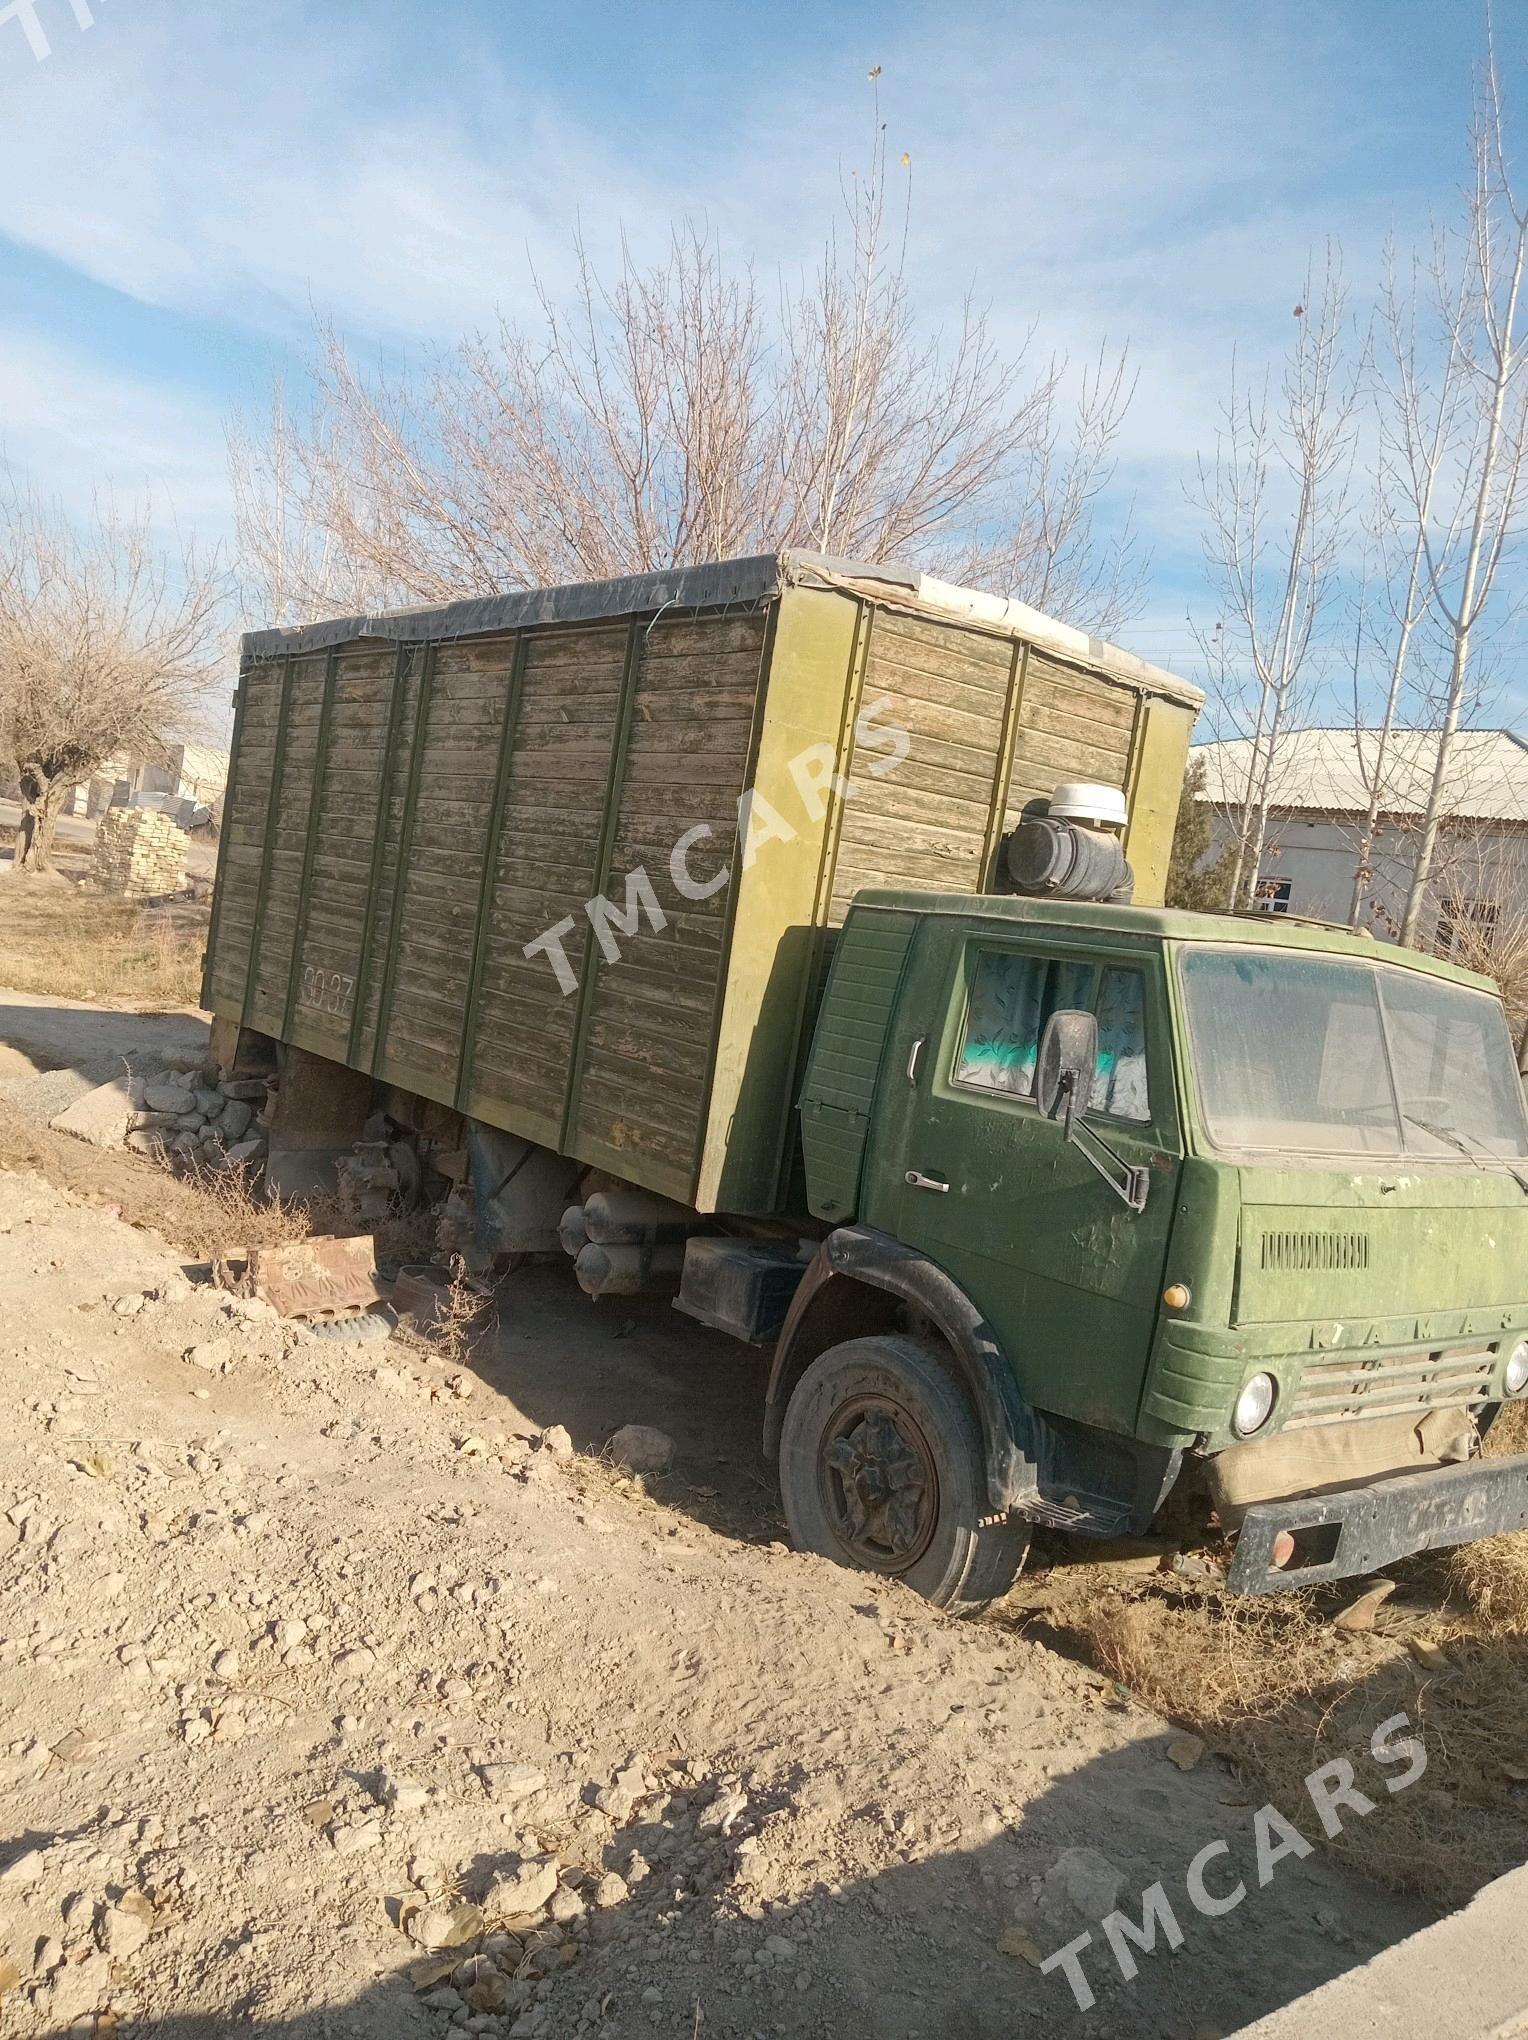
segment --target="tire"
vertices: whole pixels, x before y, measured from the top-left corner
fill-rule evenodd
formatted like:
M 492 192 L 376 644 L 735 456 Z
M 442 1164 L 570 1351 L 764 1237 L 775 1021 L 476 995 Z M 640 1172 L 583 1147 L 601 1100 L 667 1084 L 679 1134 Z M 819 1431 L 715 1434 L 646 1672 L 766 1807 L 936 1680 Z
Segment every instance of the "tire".
M 1009 1590 L 1023 1566 L 1031 1534 L 1023 1520 L 991 1517 L 987 1504 L 982 1440 L 975 1412 L 934 1348 L 907 1335 L 885 1334 L 851 1340 L 826 1350 L 807 1369 L 789 1399 L 782 1432 L 778 1475 L 792 1543 L 848 1567 L 898 1579 L 937 1606 L 962 1614 L 976 1612 Z
M 304 1327 L 311 1336 L 337 1343 L 365 1343 L 389 1338 L 396 1325 L 396 1318 L 384 1309 L 358 1313 L 336 1319 L 307 1321 Z

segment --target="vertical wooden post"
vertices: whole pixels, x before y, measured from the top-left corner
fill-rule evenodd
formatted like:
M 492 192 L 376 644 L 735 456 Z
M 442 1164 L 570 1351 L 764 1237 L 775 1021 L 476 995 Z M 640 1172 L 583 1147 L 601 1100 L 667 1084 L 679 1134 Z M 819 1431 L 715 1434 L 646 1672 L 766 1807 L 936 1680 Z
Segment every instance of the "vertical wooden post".
M 464 1110 L 476 1047 L 476 1029 L 483 970 L 491 932 L 491 914 L 513 757 L 528 640 L 523 633 L 516 638 L 506 693 L 493 797 L 487 832 L 462 1024 L 454 1097 L 457 1110 Z
M 410 646 L 398 644 L 378 786 L 377 805 L 360 950 L 357 965 L 347 1058 L 349 1065 L 358 1066 L 382 868 L 384 864 L 389 807 L 410 664 Z
M 256 991 L 279 812 L 282 798 L 291 703 L 294 685 L 295 658 L 289 654 L 284 659 L 277 727 L 274 739 L 268 800 L 259 877 L 251 931 L 248 970 L 241 1010 L 241 1025 L 250 1025 Z
M 290 1040 L 297 1004 L 310 901 L 309 897 L 318 836 L 339 655 L 337 647 L 330 649 L 326 659 L 299 888 L 294 907 L 294 927 L 281 1039 Z

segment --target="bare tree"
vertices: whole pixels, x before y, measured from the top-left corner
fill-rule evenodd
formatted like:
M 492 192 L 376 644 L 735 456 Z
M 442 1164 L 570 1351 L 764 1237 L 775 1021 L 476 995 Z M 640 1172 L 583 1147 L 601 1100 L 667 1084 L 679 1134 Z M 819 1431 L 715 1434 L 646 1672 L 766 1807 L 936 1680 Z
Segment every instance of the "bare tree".
M 1295 726 L 1313 671 L 1318 626 L 1332 590 L 1346 516 L 1360 384 L 1345 364 L 1346 291 L 1337 251 L 1329 245 L 1319 286 L 1309 274 L 1276 397 L 1265 382 L 1259 393 L 1244 394 L 1234 376 L 1213 460 L 1199 462 L 1195 498 L 1206 518 L 1205 560 L 1222 608 L 1212 645 L 1201 636 L 1201 647 L 1220 676 L 1220 710 L 1250 741 L 1231 882 L 1231 905 L 1254 899 L 1271 807 L 1277 804 L 1281 743 Z
M 879 121 L 866 173 L 844 178 L 844 220 L 810 273 L 767 290 L 750 268 L 731 265 L 712 234 L 684 225 L 659 263 L 643 268 L 626 245 L 608 274 L 579 246 L 574 288 L 562 299 L 540 284 L 530 322 L 508 318 L 400 369 L 363 370 L 333 327 L 320 324 L 308 399 L 296 417 L 279 395 L 267 429 L 239 425 L 231 440 L 240 539 L 266 619 L 288 621 L 342 604 L 417 601 L 625 573 L 795 546 L 875 560 L 906 556 L 933 573 L 996 575 L 1005 590 L 1098 629 L 1116 625 L 1136 593 L 1128 526 L 1106 548 L 1093 545 L 1094 518 L 1134 385 L 1125 360 L 1103 352 L 1073 395 L 1067 364 L 999 350 L 982 307 L 968 300 L 949 333 L 928 332 L 915 307 L 907 266 L 908 160 L 891 167 Z
M 1388 425 L 1384 384 L 1377 391 L 1380 419 L 1372 480 L 1371 545 L 1376 568 L 1374 608 L 1359 596 L 1353 660 L 1353 717 L 1356 758 L 1367 798 L 1358 838 L 1349 923 L 1359 926 L 1374 881 L 1376 846 L 1384 812 L 1394 801 L 1395 743 L 1408 686 L 1416 692 L 1413 649 L 1428 608 L 1426 537 L 1449 446 L 1449 407 L 1437 406 L 1429 430 L 1396 437 Z M 1379 322 L 1392 361 L 1415 356 L 1415 296 L 1398 288 L 1398 260 L 1393 242 L 1386 245 Z M 1383 661 L 1385 692 L 1379 725 L 1370 738 L 1363 707 L 1364 638 Z M 1452 343 L 1444 354 L 1444 377 L 1452 377 L 1458 366 Z
M 1528 265 L 1528 203 L 1518 198 L 1507 161 L 1500 84 L 1492 55 L 1481 71 L 1472 134 L 1474 173 L 1461 229 L 1438 234 L 1426 273 L 1413 272 L 1404 291 L 1391 280 L 1383 312 L 1388 348 L 1384 414 L 1387 438 L 1413 523 L 1430 620 L 1442 639 L 1446 657 L 1435 755 L 1400 934 L 1403 942 L 1416 946 L 1447 805 L 1455 741 L 1480 685 L 1479 642 L 1498 588 L 1500 568 L 1521 528 L 1528 486 L 1528 310 L 1523 297 Z
M 303 429 L 291 414 L 283 378 L 273 383 L 267 414 L 256 420 L 237 410 L 230 414 L 225 430 L 236 527 L 240 537 L 236 590 L 241 614 L 271 624 L 297 623 L 323 612 L 332 615 L 384 605 L 397 591 L 369 580 L 356 564 L 339 554 L 334 535 L 315 520 L 315 505 L 304 481 L 308 466 Z
M 63 799 L 118 750 L 154 751 L 172 731 L 185 729 L 219 646 L 224 590 L 222 574 L 187 550 L 173 559 L 154 545 L 148 520 L 100 506 L 83 526 L 73 523 L 60 508 L 13 487 L 0 495 L 0 752 L 14 760 L 24 806 L 14 863 L 22 869 L 46 868 Z

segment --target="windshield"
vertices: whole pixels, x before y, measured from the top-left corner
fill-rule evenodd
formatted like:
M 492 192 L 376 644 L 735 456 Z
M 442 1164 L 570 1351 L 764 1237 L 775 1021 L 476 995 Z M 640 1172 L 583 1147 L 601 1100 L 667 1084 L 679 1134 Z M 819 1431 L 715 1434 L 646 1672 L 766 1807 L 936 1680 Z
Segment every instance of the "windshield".
M 1217 1146 L 1341 1154 L 1518 1159 L 1528 1153 L 1528 1118 L 1503 1013 L 1496 999 L 1413 970 L 1295 954 L 1207 949 L 1185 953 L 1182 973 L 1201 1104 L 1210 1138 Z

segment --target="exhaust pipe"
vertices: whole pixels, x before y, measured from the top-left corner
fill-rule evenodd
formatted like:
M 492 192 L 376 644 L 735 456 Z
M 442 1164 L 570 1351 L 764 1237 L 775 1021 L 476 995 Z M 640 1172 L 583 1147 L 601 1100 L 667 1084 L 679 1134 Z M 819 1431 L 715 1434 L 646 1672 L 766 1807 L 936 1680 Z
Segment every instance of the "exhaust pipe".
M 589 1296 L 630 1295 L 675 1288 L 683 1270 L 684 1242 L 660 1243 L 649 1246 L 616 1243 L 608 1245 L 590 1242 L 578 1254 L 573 1268 L 579 1284 Z

